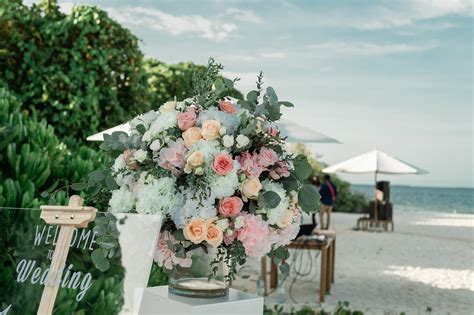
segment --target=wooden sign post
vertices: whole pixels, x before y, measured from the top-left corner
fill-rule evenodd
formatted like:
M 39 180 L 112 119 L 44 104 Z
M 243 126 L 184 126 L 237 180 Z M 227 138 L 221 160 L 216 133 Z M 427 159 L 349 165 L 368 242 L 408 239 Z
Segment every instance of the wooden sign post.
M 86 228 L 89 223 L 95 220 L 97 210 L 93 207 L 82 207 L 83 199 L 76 195 L 72 195 L 67 206 L 59 206 L 45 205 L 40 207 L 42 211 L 40 216 L 47 224 L 54 225 L 61 225 L 60 230 L 52 258 L 52 260 L 37 314 L 42 315 L 51 315 L 55 302 L 58 291 L 62 273 L 64 269 L 70 246 L 73 234 L 75 228 Z

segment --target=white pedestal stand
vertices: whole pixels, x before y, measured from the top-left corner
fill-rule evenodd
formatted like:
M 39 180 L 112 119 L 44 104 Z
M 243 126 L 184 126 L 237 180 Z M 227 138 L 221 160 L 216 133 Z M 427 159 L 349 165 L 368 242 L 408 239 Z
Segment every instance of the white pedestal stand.
M 192 298 L 184 297 L 168 293 L 168 286 L 161 286 L 157 287 L 151 287 L 144 290 L 139 314 L 204 314 L 208 315 L 215 314 L 244 314 L 261 315 L 263 312 L 264 298 L 253 294 L 243 292 L 238 290 L 230 289 L 228 296 L 224 297 L 210 299 L 200 298 Z

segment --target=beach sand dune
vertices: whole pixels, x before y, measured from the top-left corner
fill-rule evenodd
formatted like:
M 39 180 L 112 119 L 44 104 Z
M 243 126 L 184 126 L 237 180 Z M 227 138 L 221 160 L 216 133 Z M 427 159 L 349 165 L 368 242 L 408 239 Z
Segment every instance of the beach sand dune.
M 330 311 L 336 307 L 338 301 L 349 301 L 351 308 L 360 310 L 367 314 L 424 314 L 428 309 L 433 314 L 474 314 L 474 215 L 408 212 L 395 213 L 395 232 L 365 232 L 352 230 L 359 215 L 339 213 L 333 214 L 335 227 L 337 231 L 336 278 L 330 294 L 326 296 L 326 301 L 321 306 L 318 301 L 319 275 L 319 258 L 315 258 L 315 252 L 300 252 L 297 259 L 292 265 L 304 273 L 311 272 L 308 276 L 297 278 L 290 291 L 295 269 L 285 283 L 286 298 L 285 309 L 299 308 L 305 305 Z M 239 275 L 250 275 L 250 279 L 238 279 L 232 286 L 255 293 L 260 263 L 256 261 L 250 261 Z M 266 298 L 266 305 L 275 305 L 277 297 L 275 293 Z

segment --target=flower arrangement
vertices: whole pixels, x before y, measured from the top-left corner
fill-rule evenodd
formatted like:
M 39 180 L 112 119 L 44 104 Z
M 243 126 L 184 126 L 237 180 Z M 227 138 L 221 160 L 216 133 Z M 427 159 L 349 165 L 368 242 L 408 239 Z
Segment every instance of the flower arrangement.
M 277 263 L 289 257 L 285 247 L 296 235 L 299 230 L 301 210 L 312 211 L 317 208 L 319 197 L 317 191 L 310 185 L 305 185 L 304 180 L 311 174 L 311 168 L 303 156 L 294 156 L 288 152 L 284 140 L 275 123 L 281 116 L 280 106 L 292 107 L 292 103 L 279 101 L 271 86 L 263 90 L 262 73 L 258 76 L 257 89 L 248 93 L 245 100 L 236 100 L 226 96 L 236 82 L 218 77 L 221 66 L 211 59 L 206 72 L 195 81 L 196 96 L 180 101 L 170 101 L 155 110 L 139 115 L 130 121 L 131 134 L 115 133 L 105 137 L 102 148 L 120 153 L 116 158 L 112 168 L 111 175 L 116 184 L 108 203 L 110 212 L 135 212 L 145 214 L 162 214 L 165 218 L 155 256 L 156 263 L 168 270 L 176 266 L 189 267 L 192 262 L 190 253 L 193 249 L 212 247 L 218 250 L 216 261 L 225 261 L 229 269 L 229 277 L 234 278 L 238 265 L 244 264 L 247 257 L 258 258 L 268 254 L 274 256 Z M 286 273 L 288 266 L 284 264 L 279 268 Z

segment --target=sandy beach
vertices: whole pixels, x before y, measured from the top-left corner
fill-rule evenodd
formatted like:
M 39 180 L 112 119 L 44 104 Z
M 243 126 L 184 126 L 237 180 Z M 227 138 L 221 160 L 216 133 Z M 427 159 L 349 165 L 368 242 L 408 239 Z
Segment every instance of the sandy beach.
M 322 306 L 318 301 L 319 275 L 319 257 L 315 257 L 315 252 L 300 252 L 299 257 L 293 265 L 298 266 L 303 273 L 311 272 L 307 276 L 298 278 L 290 291 L 291 283 L 295 274 L 294 269 L 285 283 L 285 309 L 298 309 L 305 305 L 328 311 L 334 310 L 338 301 L 348 301 L 353 309 L 360 310 L 367 314 L 424 314 L 428 309 L 433 314 L 474 314 L 474 215 L 408 212 L 395 213 L 395 232 L 365 232 L 352 230 L 359 215 L 340 213 L 333 214 L 334 224 L 337 234 L 336 270 L 335 283 Z M 251 275 L 248 279 L 239 279 L 234 283 L 233 287 L 255 293 L 260 264 L 256 260 L 248 262 L 240 274 Z M 276 293 L 266 297 L 266 305 L 276 304 Z

